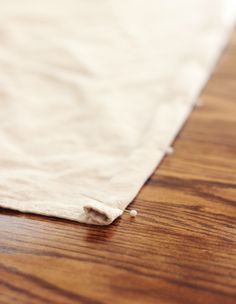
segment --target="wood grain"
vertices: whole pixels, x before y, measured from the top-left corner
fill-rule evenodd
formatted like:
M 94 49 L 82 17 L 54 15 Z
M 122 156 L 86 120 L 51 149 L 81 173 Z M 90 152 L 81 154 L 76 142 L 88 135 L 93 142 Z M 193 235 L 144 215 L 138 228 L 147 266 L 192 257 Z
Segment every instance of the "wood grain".
M 132 205 L 140 213 L 136 219 L 131 219 L 127 213 L 109 227 L 93 227 L 62 220 L 31 215 L 27 215 L 1 209 L 0 217 L 0 304 L 18 303 L 22 304 L 65 303 L 190 303 L 196 304 L 209 303 L 236 303 L 236 34 L 234 34 L 230 44 L 219 63 L 216 70 L 202 95 L 204 107 L 196 108 L 174 144 L 175 153 L 165 158 L 160 167 L 146 184 Z

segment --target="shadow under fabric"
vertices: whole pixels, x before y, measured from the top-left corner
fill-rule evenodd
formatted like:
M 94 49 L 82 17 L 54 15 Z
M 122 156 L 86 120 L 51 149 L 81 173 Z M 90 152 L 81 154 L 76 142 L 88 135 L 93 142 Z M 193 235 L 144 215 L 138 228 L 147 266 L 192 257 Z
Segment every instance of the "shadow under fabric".
M 121 215 L 162 159 L 193 107 L 199 93 L 209 77 L 218 57 L 227 41 L 235 20 L 236 2 L 229 0 L 138 0 L 113 0 L 107 1 L 57 0 L 0 0 L 0 206 L 21 211 L 54 216 L 91 224 L 108 225 Z

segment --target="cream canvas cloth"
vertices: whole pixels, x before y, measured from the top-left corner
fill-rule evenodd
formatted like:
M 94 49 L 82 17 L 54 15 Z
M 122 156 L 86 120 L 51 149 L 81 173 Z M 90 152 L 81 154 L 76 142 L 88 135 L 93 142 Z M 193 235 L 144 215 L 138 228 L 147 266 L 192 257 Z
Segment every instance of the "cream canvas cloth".
M 0 206 L 22 211 L 54 216 L 92 224 L 107 225 L 120 216 L 158 164 L 189 114 L 200 90 L 205 83 L 226 41 L 235 17 L 235 1 L 223 0 L 49 0 L 0 0 Z

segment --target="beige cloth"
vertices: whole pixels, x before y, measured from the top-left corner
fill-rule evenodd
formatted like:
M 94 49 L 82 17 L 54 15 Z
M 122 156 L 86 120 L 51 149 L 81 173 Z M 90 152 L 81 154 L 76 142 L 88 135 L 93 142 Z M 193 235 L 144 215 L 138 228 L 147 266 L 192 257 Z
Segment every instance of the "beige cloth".
M 171 143 L 191 110 L 199 92 L 209 75 L 232 27 L 235 13 L 235 1 L 224 0 L 78 0 L 0 0 L 0 205 L 17 210 L 55 216 L 92 224 L 108 225 L 120 215 L 132 200 L 163 157 L 166 149 Z

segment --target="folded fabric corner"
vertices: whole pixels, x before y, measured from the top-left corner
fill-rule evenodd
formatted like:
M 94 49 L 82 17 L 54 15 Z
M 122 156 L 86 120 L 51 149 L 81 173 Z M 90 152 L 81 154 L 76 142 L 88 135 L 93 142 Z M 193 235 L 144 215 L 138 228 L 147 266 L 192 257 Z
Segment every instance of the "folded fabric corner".
M 123 212 L 121 209 L 108 206 L 100 202 L 94 200 L 94 201 L 87 204 L 83 207 L 86 217 L 86 222 L 90 224 L 99 225 L 108 225 L 112 223 L 116 218 L 120 216 Z

